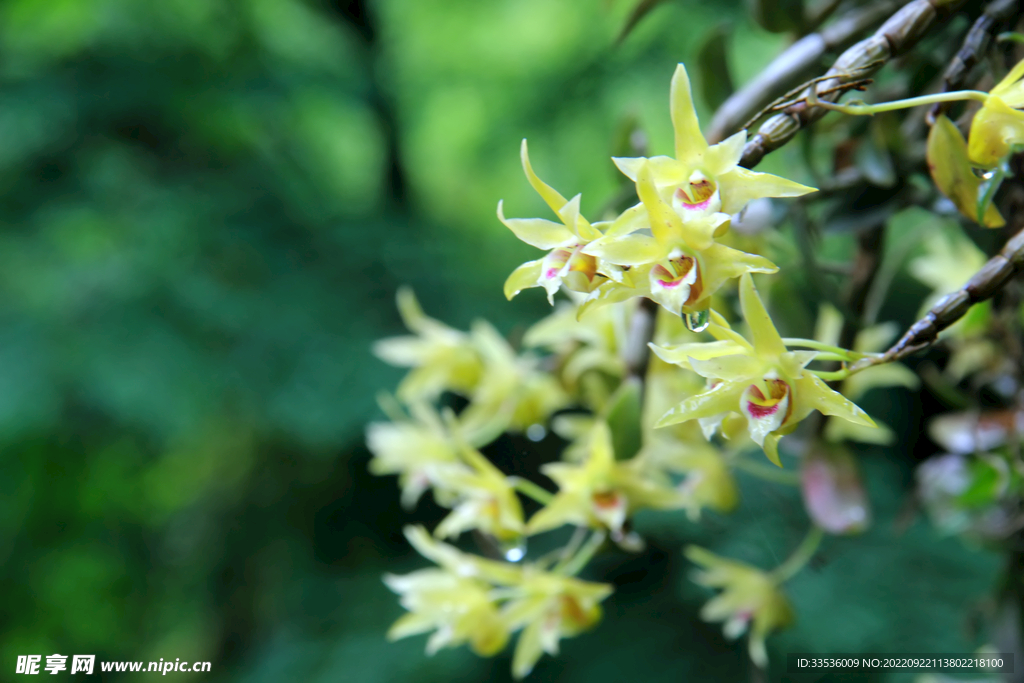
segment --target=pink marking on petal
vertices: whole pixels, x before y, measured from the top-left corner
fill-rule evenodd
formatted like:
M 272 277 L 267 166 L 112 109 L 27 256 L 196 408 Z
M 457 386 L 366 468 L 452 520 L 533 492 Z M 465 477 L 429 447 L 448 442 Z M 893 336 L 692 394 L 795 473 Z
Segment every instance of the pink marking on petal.
M 701 211 L 708 208 L 716 191 L 716 187 L 714 183 L 705 178 L 695 182 L 691 180 L 689 184 L 689 194 L 682 188 L 677 189 L 675 193 L 675 198 L 687 208 L 691 210 Z
M 782 403 L 776 403 L 769 406 L 763 406 L 752 402 L 748 402 L 747 407 L 749 414 L 756 419 L 761 419 L 772 415 L 776 413 Z
M 699 202 L 691 202 L 682 189 L 676 191 L 676 197 L 686 208 L 696 210 L 704 210 L 711 204 L 711 197 Z
M 548 279 L 552 279 L 556 277 L 560 269 L 554 268 L 549 268 L 545 273 L 545 277 Z
M 683 283 L 681 279 L 673 281 L 667 281 L 659 279 L 657 281 L 662 287 L 669 288 L 673 288 Z

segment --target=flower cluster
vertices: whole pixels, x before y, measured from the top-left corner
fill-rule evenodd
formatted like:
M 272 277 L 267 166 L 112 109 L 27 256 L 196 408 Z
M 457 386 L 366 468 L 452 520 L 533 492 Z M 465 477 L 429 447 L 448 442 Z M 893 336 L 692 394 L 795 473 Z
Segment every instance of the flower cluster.
M 374 350 L 390 363 L 410 368 L 395 397 L 381 396 L 381 406 L 391 421 L 371 423 L 366 430 L 373 474 L 398 476 L 405 506 L 409 508 L 429 490 L 437 503 L 451 511 L 430 534 L 420 527 L 406 533 L 418 551 L 442 566 L 401 577 L 387 576 L 386 583 L 399 594 L 410 613 L 397 622 L 389 635 L 396 638 L 434 630 L 426 651 L 466 644 L 479 654 L 490 657 L 503 649 L 514 631 L 522 630 L 512 661 L 515 676 L 525 676 L 543 652 L 556 654 L 559 638 L 579 634 L 600 620 L 599 602 L 611 592 L 609 587 L 572 578 L 609 536 L 623 548 L 636 548 L 637 535 L 629 531 L 628 518 L 642 508 L 677 509 L 692 505 L 693 497 L 648 457 L 616 458 L 611 420 L 625 400 L 624 338 L 631 306 L 607 307 L 577 322 L 577 306 L 564 305 L 526 332 L 523 345 L 547 354 L 518 353 L 487 323 L 477 322 L 467 334 L 425 316 L 410 291 L 399 292 L 399 311 L 413 335 L 382 340 Z M 530 481 L 504 474 L 479 450 L 503 431 L 523 432 L 533 440 L 543 438 L 548 426 L 574 442 L 564 451 L 565 462 L 545 464 L 540 470 L 559 486 L 555 494 Z M 580 542 L 566 547 L 558 564 L 549 570 L 544 561 L 523 563 L 527 537 L 574 525 Z M 453 539 L 468 531 L 486 540 L 504 561 L 462 553 L 436 539 Z M 543 504 L 527 521 L 520 494 Z M 460 412 L 446 406 L 453 395 L 466 401 Z M 571 406 L 587 408 L 591 414 L 561 412 Z
M 469 406 L 460 417 L 465 431 L 473 435 L 470 440 L 484 443 L 507 429 L 522 431 L 535 424 L 543 424 L 553 412 L 568 405 L 569 398 L 554 379 L 540 369 L 537 357 L 529 354 L 517 355 L 503 337 L 486 321 L 476 321 L 469 333 L 456 330 L 425 315 L 411 291 L 403 288 L 398 294 L 398 307 L 404 323 L 413 335 L 379 340 L 374 347 L 375 354 L 389 364 L 412 368 L 398 387 L 397 398 L 407 403 L 434 401 L 445 391 L 468 398 Z
M 506 219 L 500 202 L 497 216 L 522 241 L 549 252 L 544 258 L 521 265 L 507 280 L 504 290 L 509 299 L 527 287 L 544 287 L 550 301 L 560 286 L 589 295 L 580 313 L 597 306 L 637 297 L 650 298 L 675 315 L 690 314 L 707 310 L 712 296 L 729 280 L 748 272 L 773 273 L 778 268 L 762 256 L 742 252 L 716 242 L 729 228 L 732 215 L 740 212 L 750 200 L 768 197 L 796 197 L 815 189 L 769 174 L 750 171 L 738 166 L 746 139 L 745 130 L 716 145 L 709 145 L 700 131 L 685 67 L 678 65 L 671 86 L 671 113 L 675 136 L 675 157 L 614 158 L 615 165 L 635 184 L 639 203 L 608 222 L 592 224 L 580 214 L 580 194 L 568 200 L 536 176 L 529 160 L 525 139 L 522 148 L 523 168 L 531 184 L 558 217 L 558 223 L 542 219 Z
M 367 433 L 373 473 L 398 475 L 404 503 L 411 505 L 428 490 L 451 513 L 430 533 L 419 527 L 406 529 L 409 542 L 439 567 L 385 579 L 409 613 L 392 626 L 392 639 L 432 631 L 426 651 L 466 644 L 482 657 L 502 652 L 514 632 L 521 631 L 513 657 L 513 674 L 525 677 L 543 653 L 556 654 L 559 640 L 594 626 L 611 587 L 574 578 L 609 538 L 626 551 L 643 547 L 632 518 L 641 509 L 683 510 L 696 521 L 705 509 L 727 514 L 739 504 L 738 471 L 796 484 L 801 477 L 744 457 L 752 441 L 780 468 L 779 440 L 816 411 L 832 418 L 825 436 L 871 440 L 872 418 L 825 382 L 849 378 L 847 365 L 877 350 L 879 334 L 866 330 L 852 352 L 836 346 L 838 333 L 817 340 L 782 338 L 755 288 L 751 273 L 775 273 L 777 268 L 768 258 L 723 244 L 733 220 L 751 201 L 804 195 L 814 189 L 786 179 L 740 167 L 746 131 L 710 146 L 700 132 L 685 68 L 679 64 L 671 85 L 671 114 L 675 135 L 675 155 L 612 159 L 635 187 L 638 203 L 603 222 L 591 222 L 582 214 L 580 194 L 568 199 L 536 175 L 524 139 L 520 156 L 527 179 L 558 220 L 509 218 L 499 202 L 497 218 L 523 241 L 548 253 L 516 268 L 504 285 L 508 299 L 529 287 L 543 287 L 551 304 L 560 291 L 568 299 L 525 333 L 519 353 L 487 323 L 477 322 L 465 333 L 424 316 L 410 291 L 399 292 L 399 310 L 412 335 L 384 340 L 374 349 L 383 360 L 410 369 L 393 400 L 382 401 L 392 421 L 371 424 Z M 750 631 L 750 656 L 757 666 L 766 666 L 765 637 L 794 618 L 780 587 L 813 553 L 822 531 L 841 535 L 864 529 L 870 516 L 856 470 L 848 459 L 809 454 L 801 471 L 813 539 L 772 573 L 691 548 L 687 556 L 703 568 L 697 583 L 724 590 L 702 611 L 705 619 L 726 621 L 727 636 Z M 487 445 L 506 430 L 541 441 L 550 429 L 568 442 L 560 461 L 542 464 L 539 471 L 558 486 L 554 493 L 523 477 L 506 476 L 485 456 Z M 526 539 L 568 526 L 576 529 L 566 547 L 537 559 L 526 559 Z M 878 384 L 909 383 L 903 372 L 879 370 L 859 388 L 853 377 L 843 388 L 850 396 Z M 746 335 L 734 330 L 722 312 L 735 279 Z M 472 555 L 440 541 L 470 531 L 492 558 Z M 814 368 L 816 362 L 841 362 L 839 371 Z M 521 497 L 540 505 L 527 519 Z M 746 237 L 752 252 L 762 238 Z M 832 427 L 837 419 L 853 427 Z
M 531 564 L 517 566 L 469 555 L 436 540 L 422 527 L 406 527 L 406 538 L 421 554 L 437 564 L 440 568 L 420 570 L 405 576 L 386 575 L 385 584 L 401 597 L 401 604 L 410 612 L 394 623 L 387 636 L 392 640 L 432 631 L 426 650 L 431 654 L 444 647 L 454 647 L 467 643 L 480 656 L 491 656 L 503 650 L 512 633 L 522 630 L 513 655 L 513 674 L 520 679 L 530 672 L 543 652 L 556 656 L 560 639 L 577 635 L 594 626 L 601 619 L 600 603 L 611 594 L 611 586 L 583 581 L 557 571 L 546 571 L 542 566 Z

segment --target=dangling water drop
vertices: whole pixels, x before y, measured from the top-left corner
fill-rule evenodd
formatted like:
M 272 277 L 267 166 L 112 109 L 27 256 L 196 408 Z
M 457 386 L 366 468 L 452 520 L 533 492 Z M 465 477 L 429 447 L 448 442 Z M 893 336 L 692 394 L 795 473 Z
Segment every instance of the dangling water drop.
M 511 543 L 502 543 L 500 547 L 506 560 L 513 563 L 521 561 L 526 556 L 526 539 L 523 537 Z
M 688 330 L 695 332 L 703 332 L 709 325 L 709 309 L 705 309 L 694 313 L 685 313 L 683 316 L 684 323 Z

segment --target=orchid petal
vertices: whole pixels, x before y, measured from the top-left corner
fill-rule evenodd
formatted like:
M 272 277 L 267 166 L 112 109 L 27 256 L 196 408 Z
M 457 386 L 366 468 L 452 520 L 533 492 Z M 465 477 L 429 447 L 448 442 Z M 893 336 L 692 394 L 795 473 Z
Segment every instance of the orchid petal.
M 781 468 L 782 464 L 779 456 L 778 445 L 781 436 L 777 434 L 767 434 L 764 438 L 762 445 L 763 451 L 768 459 L 774 464 Z
M 404 615 L 394 622 L 387 632 L 386 637 L 390 642 L 410 636 L 429 632 L 438 626 L 433 618 L 413 612 Z
M 500 221 L 508 227 L 520 240 L 540 249 L 551 249 L 573 243 L 576 239 L 576 235 L 564 225 L 538 218 L 530 219 L 506 219 L 503 213 L 502 201 L 498 203 L 497 214 Z
M 441 334 L 450 334 L 455 331 L 446 325 L 425 315 L 412 289 L 408 287 L 400 287 L 396 295 L 397 306 L 401 318 L 407 329 L 420 335 Z
M 803 369 L 816 358 L 819 352 L 811 350 L 799 350 L 795 351 L 788 351 L 780 356 L 780 366 L 783 372 L 789 375 L 796 377 L 800 376 Z
M 959 130 L 946 116 L 942 114 L 935 122 L 930 131 L 927 142 L 927 158 L 929 170 L 935 184 L 944 195 L 949 198 L 963 215 L 972 221 L 977 222 L 979 189 L 982 181 L 973 171 L 967 152 L 967 144 Z M 1005 221 L 994 203 L 988 203 L 983 218 L 983 226 L 991 228 L 1005 226 Z
M 743 348 L 752 351 L 753 349 L 749 342 L 731 328 L 727 320 L 715 311 L 711 309 L 710 314 L 710 323 L 707 332 L 720 341 L 731 341 Z M 705 286 L 707 287 L 711 279 L 715 275 L 705 272 Z
M 1011 147 L 1024 141 L 1024 113 L 1011 107 L 998 97 L 990 97 L 983 107 L 977 113 L 972 122 L 968 143 L 968 157 L 973 164 L 985 168 L 992 168 L 1010 153 Z
M 718 212 L 713 214 L 692 219 L 682 220 L 679 232 L 687 244 L 697 250 L 706 250 L 714 244 L 714 236 L 724 231 L 719 228 L 728 223 L 731 218 L 728 214 Z M 674 210 L 673 214 L 678 215 Z
M 710 176 L 718 176 L 727 172 L 737 166 L 742 157 L 748 131 L 744 130 L 733 135 L 721 142 L 708 148 L 704 155 L 704 166 Z
M 817 410 L 826 415 L 839 417 L 858 424 L 874 427 L 875 423 L 863 410 L 837 392 L 828 387 L 823 380 L 809 372 L 796 381 L 796 392 L 799 400 L 806 407 Z
M 644 163 L 641 167 L 637 182 L 637 190 L 640 200 L 646 208 L 650 219 L 650 227 L 653 235 L 660 243 L 668 245 L 673 243 L 677 238 L 681 237 L 683 232 L 681 219 L 670 207 L 663 202 L 656 189 L 649 164 Z
M 690 367 L 698 374 L 708 379 L 719 379 L 729 381 L 736 381 L 758 376 L 764 373 L 764 363 L 759 359 L 743 354 L 718 356 L 707 360 L 700 360 L 692 356 L 688 359 Z
M 892 446 L 897 440 L 897 434 L 884 423 L 879 420 L 875 420 L 876 424 L 874 428 L 852 423 L 842 419 L 830 418 L 827 422 L 824 432 L 826 439 L 831 442 L 850 441 L 866 444 L 885 446 Z
M 631 234 L 611 239 L 603 238 L 590 243 L 583 249 L 583 253 L 595 256 L 616 265 L 627 266 L 636 266 L 661 260 L 667 256 L 667 250 L 665 246 L 650 236 L 639 234 Z
M 553 211 L 557 214 L 567 201 L 562 195 L 550 186 L 545 183 L 535 174 L 528 156 L 528 150 L 527 141 L 524 137 L 521 147 L 521 159 L 524 171 L 531 185 Z
M 541 275 L 543 259 L 539 259 L 533 261 L 527 262 L 516 268 L 510 275 L 505 282 L 504 287 L 504 293 L 507 299 L 511 300 L 521 291 L 526 288 L 539 286 L 538 281 Z
M 990 93 L 1001 98 L 1012 106 L 1017 106 L 1017 102 L 1011 102 L 1012 98 L 1007 98 L 1006 95 L 1017 94 L 1010 92 L 1016 89 L 1014 87 L 1024 76 L 1024 60 L 1020 60 L 996 86 L 991 89 Z
M 622 173 L 633 181 L 637 182 L 641 167 L 646 163 L 651 166 L 651 171 L 657 186 L 678 185 L 687 181 L 690 172 L 687 167 L 671 157 L 660 155 L 652 157 L 637 157 L 633 158 L 613 157 L 612 160 Z
M 786 348 L 763 304 L 750 275 L 745 273 L 740 279 L 740 300 L 744 318 L 750 328 L 754 348 L 761 357 L 777 357 L 786 352 Z
M 590 521 L 584 511 L 584 507 L 576 496 L 558 495 L 549 504 L 539 510 L 530 518 L 526 528 L 528 534 L 533 535 L 560 527 L 567 524 L 574 524 L 580 526 L 588 526 Z
M 818 190 L 775 175 L 756 172 L 737 166 L 717 177 L 721 194 L 723 213 L 736 214 L 751 200 L 766 197 L 798 197 Z
M 671 347 L 663 347 L 650 342 L 649 346 L 659 358 L 668 363 L 679 365 L 683 367 L 690 367 L 690 359 L 703 360 L 732 355 L 745 351 L 747 347 L 730 340 L 721 340 L 716 342 L 694 343 L 683 344 Z
M 429 356 L 430 349 L 419 336 L 403 336 L 382 339 L 375 342 L 372 347 L 373 354 L 383 361 L 391 365 L 399 367 L 413 367 L 423 364 Z
M 610 223 L 604 233 L 605 238 L 617 237 L 630 234 L 638 230 L 649 228 L 649 220 L 646 208 L 642 203 L 640 203 L 626 210 Z
M 600 237 L 601 233 L 597 230 L 581 215 L 580 210 L 581 195 L 577 194 L 562 207 L 557 213 L 564 223 L 572 232 L 583 240 L 588 241 Z
M 792 394 L 788 385 L 783 380 L 773 380 L 768 382 L 770 395 L 766 397 L 756 385 L 748 385 L 740 399 L 740 409 L 743 415 L 747 418 L 748 430 L 752 439 L 760 446 L 764 445 L 766 437 L 780 428 L 788 417 Z
M 618 303 L 637 296 L 643 296 L 649 293 L 647 287 L 632 287 L 612 281 L 607 281 L 594 290 L 580 306 L 577 311 L 577 320 L 581 320 L 588 312 L 614 303 Z
M 679 64 L 676 69 L 671 82 L 670 98 L 671 104 L 671 117 L 675 134 L 675 141 L 676 159 L 684 163 L 691 163 L 697 160 L 709 147 L 700 129 L 692 97 L 689 79 L 684 64 Z
M 519 637 L 513 656 L 512 670 L 514 678 L 519 679 L 526 677 L 533 669 L 543 652 L 542 636 L 543 620 L 536 620 L 527 625 Z
M 709 390 L 688 398 L 678 405 L 665 413 L 655 425 L 656 428 L 663 427 L 703 417 L 709 417 L 723 412 L 738 411 L 739 398 L 747 386 L 742 382 L 723 382 Z
M 727 281 L 747 273 L 774 273 L 778 271 L 778 267 L 766 258 L 727 247 L 715 242 L 703 251 L 703 260 L 705 265 L 704 276 L 704 288 L 701 299 L 707 299 L 714 295 Z

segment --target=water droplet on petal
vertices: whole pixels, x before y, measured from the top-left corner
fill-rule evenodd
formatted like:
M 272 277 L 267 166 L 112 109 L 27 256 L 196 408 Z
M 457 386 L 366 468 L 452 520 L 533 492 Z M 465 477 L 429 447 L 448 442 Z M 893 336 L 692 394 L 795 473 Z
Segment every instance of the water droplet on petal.
M 513 543 L 507 544 L 502 544 L 501 548 L 505 559 L 508 561 L 513 563 L 521 561 L 526 556 L 526 541 L 524 537 Z
M 709 309 L 705 309 L 694 313 L 684 313 L 683 318 L 684 324 L 690 331 L 697 332 L 703 332 L 709 325 Z

